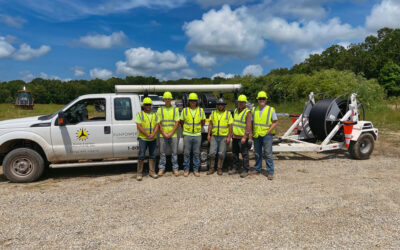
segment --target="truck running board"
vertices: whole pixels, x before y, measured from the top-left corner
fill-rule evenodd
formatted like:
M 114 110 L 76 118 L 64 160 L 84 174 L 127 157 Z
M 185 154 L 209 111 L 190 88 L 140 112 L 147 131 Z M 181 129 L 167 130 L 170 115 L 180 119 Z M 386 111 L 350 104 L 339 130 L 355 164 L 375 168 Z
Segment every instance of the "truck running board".
M 94 161 L 90 162 L 72 163 L 66 163 L 54 164 L 50 164 L 49 168 L 61 168 L 78 167 L 97 166 L 117 165 L 128 164 L 134 164 L 138 163 L 138 160 L 121 160 L 117 161 L 97 161 L 99 162 Z

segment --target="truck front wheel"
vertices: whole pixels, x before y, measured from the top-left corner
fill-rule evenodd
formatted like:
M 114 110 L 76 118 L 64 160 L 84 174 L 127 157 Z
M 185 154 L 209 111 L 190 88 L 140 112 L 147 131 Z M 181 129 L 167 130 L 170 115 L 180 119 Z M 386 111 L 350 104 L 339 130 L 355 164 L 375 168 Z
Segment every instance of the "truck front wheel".
M 6 155 L 3 162 L 3 172 L 7 179 L 13 182 L 22 183 L 35 181 L 40 178 L 44 170 L 45 166 L 44 161 L 41 155 L 37 152 L 29 148 L 19 148 L 13 150 Z

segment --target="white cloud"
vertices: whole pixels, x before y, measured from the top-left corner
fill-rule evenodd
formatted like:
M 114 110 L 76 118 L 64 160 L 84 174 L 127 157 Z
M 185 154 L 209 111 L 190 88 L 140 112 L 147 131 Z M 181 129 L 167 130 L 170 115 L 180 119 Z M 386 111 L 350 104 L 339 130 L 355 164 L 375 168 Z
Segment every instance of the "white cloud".
M 37 13 L 42 17 L 52 20 L 61 21 L 69 21 L 93 15 L 104 15 L 116 13 L 121 13 L 138 7 L 153 8 L 175 8 L 183 5 L 188 0 L 112 0 L 89 1 L 73 0 L 37 0 L 33 1 L 19 0 L 13 0 L 13 5 L 17 7 L 22 7 L 29 8 L 31 12 Z
M 28 71 L 22 71 L 24 72 L 19 72 L 19 74 L 22 78 L 22 80 L 26 82 L 29 82 L 36 77 L 34 75 L 32 72 Z
M 383 27 L 394 28 L 400 28 L 400 1 L 396 0 L 383 0 L 382 2 L 374 6 L 372 10 L 370 15 L 366 19 L 366 27 L 371 31 L 376 31 Z
M 317 49 L 337 42 L 357 40 L 364 37 L 367 33 L 363 27 L 353 27 L 346 23 L 342 23 L 339 18 L 333 18 L 326 21 L 320 21 L 303 19 L 300 21 L 295 21 L 289 22 L 283 18 L 272 15 L 273 13 L 268 12 L 269 5 L 264 4 L 247 7 L 242 7 L 232 10 L 229 6 L 225 5 L 219 10 L 211 10 L 204 14 L 201 20 L 195 20 L 185 24 L 183 28 L 189 39 L 187 46 L 188 49 L 202 54 L 213 55 L 232 56 L 237 57 L 242 59 L 254 57 L 260 53 L 264 47 L 266 41 L 272 41 L 281 45 L 284 50 Z M 312 0 L 302 0 L 305 2 L 312 2 Z M 310 8 L 317 5 L 315 2 Z
M 271 40 L 277 43 L 289 43 L 299 48 L 318 48 L 327 43 L 338 41 L 344 41 L 361 38 L 366 34 L 364 29 L 360 27 L 354 28 L 348 24 L 342 24 L 339 18 L 332 18 L 326 23 L 314 21 L 294 22 L 289 23 L 283 19 L 278 17 L 274 17 L 263 21 L 260 25 L 262 34 L 264 38 Z
M 185 57 L 179 54 L 176 54 L 169 50 L 163 52 L 155 51 L 149 48 L 138 47 L 140 48 L 132 48 L 125 51 L 126 61 L 118 61 L 116 64 L 117 74 L 134 76 L 135 75 L 141 75 L 145 76 L 159 74 L 165 71 L 174 70 L 184 69 L 188 67 L 188 64 Z
M 247 65 L 249 66 L 245 67 L 242 73 L 243 76 L 247 75 L 258 76 L 262 75 L 263 69 L 261 65 Z
M 15 48 L 9 43 L 5 37 L 0 37 L 0 59 L 2 58 L 6 58 L 10 56 L 15 50 Z
M 187 46 L 188 49 L 199 53 L 213 55 L 221 55 L 234 56 L 240 58 L 250 58 L 255 56 L 263 49 L 265 44 L 263 38 L 258 34 L 257 23 L 247 12 L 247 8 L 243 7 L 233 11 L 231 9 L 228 5 L 224 5 L 219 11 L 213 9 L 203 15 L 201 20 L 195 20 L 184 25 L 184 30 L 189 39 Z
M 319 19 L 325 17 L 327 15 L 325 8 L 321 5 L 329 0 L 301 0 L 291 1 L 283 0 L 279 0 L 269 7 L 271 11 L 280 15 L 285 15 L 296 18 L 315 19 Z
M 12 56 L 15 60 L 26 61 L 42 56 L 49 52 L 51 50 L 50 46 L 44 45 L 43 44 L 40 48 L 36 49 L 31 48 L 30 45 L 23 43 L 25 44 L 20 45 L 20 46 L 19 50 L 15 52 Z
M 40 78 L 48 80 L 59 80 L 65 82 L 65 81 L 69 81 L 72 79 L 68 78 L 62 79 L 59 77 L 55 75 L 49 75 L 46 73 L 42 72 L 37 76 L 30 71 L 21 71 L 23 72 L 19 72 L 19 74 L 25 82 L 29 82 L 33 80 L 35 78 Z
M 297 64 L 302 62 L 312 54 L 321 54 L 323 50 L 321 47 L 320 49 L 314 50 L 304 49 L 300 49 L 296 50 L 289 55 L 293 62 L 293 63 Z
M 195 70 L 187 68 L 188 69 L 183 69 L 179 71 L 173 71 L 168 74 L 164 79 L 164 80 L 168 80 L 185 79 L 190 79 L 194 78 L 197 74 L 197 73 Z
M 95 68 L 90 70 L 90 75 L 91 79 L 97 79 L 95 78 L 106 80 L 112 77 L 112 73 L 111 71 L 106 69 Z
M 114 32 L 110 35 L 104 35 L 100 34 L 92 35 L 88 35 L 80 38 L 79 41 L 84 44 L 92 48 L 99 49 L 108 49 L 114 46 L 120 46 L 124 44 L 127 40 L 127 36 L 121 31 L 117 32 Z
M 233 78 L 236 76 L 233 74 L 227 73 L 229 74 L 222 72 L 219 73 L 217 73 L 213 75 L 212 76 L 211 78 L 212 80 L 217 77 L 228 79 Z
M 0 22 L 4 23 L 10 27 L 18 28 L 22 28 L 23 24 L 27 21 L 26 20 L 18 16 L 19 17 L 13 17 L 8 15 L 2 14 L 0 14 Z
M 215 65 L 216 63 L 216 58 L 211 56 L 205 56 L 200 54 L 196 54 L 192 59 L 192 62 L 203 68 L 209 68 Z
M 199 0 L 195 1 L 202 7 L 205 8 L 215 6 L 219 6 L 224 4 L 235 5 L 239 5 L 244 4 L 247 2 L 254 2 L 254 0 Z
M 76 66 L 71 68 L 74 72 L 74 76 L 78 77 L 82 76 L 86 74 L 83 67 Z

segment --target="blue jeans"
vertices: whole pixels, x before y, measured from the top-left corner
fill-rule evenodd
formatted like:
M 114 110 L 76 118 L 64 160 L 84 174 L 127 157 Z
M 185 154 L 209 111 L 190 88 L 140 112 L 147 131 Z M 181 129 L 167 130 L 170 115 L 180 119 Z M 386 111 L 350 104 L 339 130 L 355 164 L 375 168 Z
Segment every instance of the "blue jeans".
M 160 149 L 160 156 L 159 169 L 164 171 L 165 170 L 166 162 L 166 155 L 167 147 L 169 147 L 170 148 L 172 165 L 173 165 L 173 170 L 179 170 L 177 152 L 178 142 L 178 138 L 174 137 L 167 139 L 160 137 L 159 143 Z
M 149 158 L 151 159 L 155 159 L 156 157 L 156 150 L 157 142 L 156 140 L 150 141 L 146 141 L 140 138 L 138 138 L 139 144 L 139 155 L 138 160 L 140 161 L 145 159 L 145 154 L 148 147 L 149 151 Z
M 184 138 L 184 164 L 183 162 L 185 172 L 188 172 L 190 167 L 190 153 L 193 152 L 193 171 L 198 171 L 200 166 L 200 152 L 201 140 L 201 136 L 191 136 L 185 135 Z
M 220 159 L 224 159 L 226 154 L 226 140 L 227 136 L 212 136 L 210 142 L 210 146 L 209 157 L 214 159 L 218 152 L 218 156 Z
M 268 173 L 272 174 L 274 173 L 273 152 L 272 150 L 273 136 L 272 134 L 268 134 L 263 137 L 254 138 L 254 143 L 255 153 L 256 163 L 254 166 L 254 170 L 261 172 L 262 163 L 262 159 L 263 157 L 266 163 Z

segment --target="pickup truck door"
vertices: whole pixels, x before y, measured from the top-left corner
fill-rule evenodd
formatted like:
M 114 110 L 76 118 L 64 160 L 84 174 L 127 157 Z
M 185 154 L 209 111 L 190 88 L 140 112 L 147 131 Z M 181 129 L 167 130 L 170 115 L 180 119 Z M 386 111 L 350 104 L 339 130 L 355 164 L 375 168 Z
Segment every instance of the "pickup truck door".
M 111 121 L 112 111 L 110 103 L 110 96 L 104 96 L 106 97 L 81 99 L 64 111 L 64 115 L 66 122 L 66 126 L 59 126 L 56 118 L 52 126 L 51 133 L 53 149 L 56 161 L 75 160 L 100 159 L 113 157 Z
M 137 95 L 117 95 L 112 97 L 113 99 L 112 103 L 113 107 L 113 118 L 112 116 L 113 130 L 112 136 L 114 157 L 119 158 L 128 158 L 137 157 L 139 149 L 138 140 L 138 132 L 137 127 L 135 122 L 136 114 L 141 110 L 140 103 L 139 99 Z

